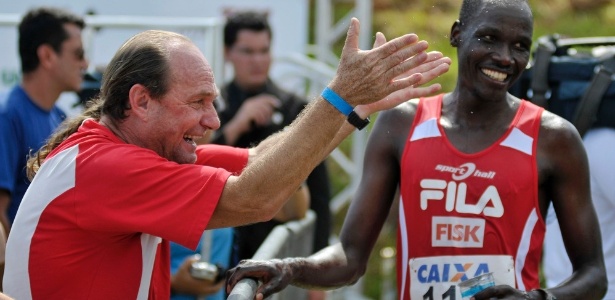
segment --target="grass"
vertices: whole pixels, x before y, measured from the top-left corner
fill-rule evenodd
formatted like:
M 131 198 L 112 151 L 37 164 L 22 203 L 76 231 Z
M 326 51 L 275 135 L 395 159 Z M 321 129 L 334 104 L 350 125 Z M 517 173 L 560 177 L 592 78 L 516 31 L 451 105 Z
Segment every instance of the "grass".
M 457 18 L 461 0 L 434 0 L 418 1 L 374 0 L 373 32 L 382 31 L 389 39 L 410 32 L 417 33 L 421 39 L 427 40 L 430 44 L 430 49 L 440 51 L 453 59 L 453 65 L 448 73 L 434 81 L 441 83 L 444 91 L 450 91 L 454 87 L 457 73 L 455 49 L 449 45 L 448 35 L 452 24 Z M 611 0 L 604 1 L 604 6 L 598 9 L 582 11 L 571 11 L 572 3 L 596 3 L 600 1 L 566 0 L 544 0 L 540 1 L 530 1 L 533 11 L 535 20 L 534 31 L 534 40 L 543 35 L 556 33 L 573 37 L 602 36 L 610 36 L 614 34 L 612 27 L 605 24 L 615 24 L 615 1 Z M 396 231 L 396 216 L 390 216 L 382 231 L 370 258 L 369 265 L 365 278 L 364 294 L 368 297 L 374 299 L 380 299 L 382 280 L 381 267 L 383 262 L 380 256 L 380 250 L 387 247 L 395 247 Z M 348 181 L 348 177 L 334 165 L 330 163 L 334 190 L 340 190 Z M 335 219 L 335 232 L 339 232 L 346 210 L 342 211 Z M 342 3 L 340 11 L 348 11 L 348 3 Z M 341 149 L 348 149 L 347 145 Z

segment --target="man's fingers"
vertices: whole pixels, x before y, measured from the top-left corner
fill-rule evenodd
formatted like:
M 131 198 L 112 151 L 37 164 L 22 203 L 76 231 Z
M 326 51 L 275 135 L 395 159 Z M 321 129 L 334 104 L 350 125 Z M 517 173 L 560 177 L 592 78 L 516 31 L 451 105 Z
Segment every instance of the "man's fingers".
M 420 66 L 428 59 L 438 60 L 438 54 L 430 54 L 426 53 L 428 46 L 427 41 L 420 41 L 416 34 L 407 34 L 389 41 L 380 32 L 376 34 L 374 42 L 374 49 L 363 51 L 358 48 L 359 21 L 353 18 L 349 27 L 336 78 L 332 83 L 330 87 L 351 104 L 358 105 L 371 103 L 376 99 L 381 99 L 395 91 L 418 83 L 422 78 L 421 72 L 427 72 L 428 68 L 422 68 L 411 72 L 411 70 Z M 415 75 L 412 73 L 420 73 Z
M 345 43 L 342 52 L 350 51 L 354 51 L 358 49 L 360 24 L 357 18 L 351 18 L 350 25 L 347 34 Z
M 390 90 L 390 93 L 392 93 L 405 88 L 414 88 L 414 86 L 419 84 L 419 82 L 423 80 L 423 75 L 418 73 L 414 73 L 414 74 L 404 78 L 396 80 L 391 82 L 389 86 Z
M 390 67 L 390 68 L 385 74 L 385 78 L 391 80 L 398 77 L 403 74 L 411 74 L 420 73 L 412 70 L 424 63 L 427 58 L 427 53 L 421 52 L 412 57 L 396 65 Z
M 408 70 L 402 74 L 396 77 L 394 80 L 400 79 L 411 75 L 415 73 L 423 73 L 431 70 L 443 63 L 447 63 L 450 64 L 451 62 L 450 58 L 446 57 L 443 57 L 443 54 L 441 52 L 433 51 L 428 53 L 427 54 L 427 59 L 421 64 L 414 68 Z
M 415 74 L 419 74 L 423 75 L 422 79 L 418 82 L 417 82 L 412 85 L 420 85 L 424 84 L 445 73 L 449 70 L 450 66 L 450 62 L 447 58 L 443 58 L 439 60 L 427 63 L 421 65 L 406 72 L 405 74 L 401 75 L 394 79 L 394 81 L 407 78 L 407 77 Z
M 265 282 L 260 286 L 259 287 L 256 292 L 257 295 L 262 295 L 262 299 L 264 299 L 274 294 L 275 293 L 280 292 L 283 288 L 281 288 L 277 281 L 267 281 L 269 282 Z M 275 282 L 276 284 L 273 283 Z M 283 287 L 285 288 L 286 286 Z
M 416 72 L 420 72 L 420 73 L 428 71 L 441 64 L 445 63 L 450 65 L 453 61 L 448 57 L 444 57 L 442 53 L 438 52 L 430 52 L 426 54 L 428 54 L 428 58 L 420 65 L 416 68 Z
M 393 39 L 383 44 L 382 46 L 374 50 L 378 51 L 380 58 L 386 58 L 392 55 L 396 54 L 398 55 L 400 51 L 416 45 L 419 41 L 419 37 L 415 34 L 411 33 L 410 34 L 406 34 L 399 37 Z M 413 55 L 407 55 L 400 60 L 399 59 L 398 63 L 406 59 Z M 419 52 L 418 50 L 414 53 Z
M 437 92 L 441 89 L 441 85 L 439 83 L 435 83 L 425 87 L 414 88 L 410 97 L 408 98 L 418 98 L 428 96 L 433 94 Z
M 428 57 L 427 61 L 434 61 L 439 59 L 444 58 L 444 56 L 442 52 L 436 51 L 432 51 L 428 52 Z M 449 62 L 451 61 L 450 58 L 447 57 L 445 58 L 449 60 Z
M 370 114 L 374 112 L 386 110 L 396 106 L 411 99 L 423 97 L 431 95 L 439 91 L 441 88 L 440 84 L 436 83 L 426 87 L 422 87 L 418 88 L 411 86 L 406 87 L 396 91 L 379 101 L 366 105 L 362 106 L 358 106 L 359 110 L 366 111 Z M 420 81 L 422 76 L 419 74 L 414 74 L 413 78 L 409 78 L 410 82 L 415 82 Z
M 228 269 L 225 275 L 226 279 L 226 293 L 229 294 L 230 294 L 237 282 L 234 275 L 235 275 L 236 268 Z
M 427 42 L 421 41 L 402 49 L 383 60 L 384 68 L 386 68 L 385 75 L 388 80 L 398 77 L 399 75 L 406 74 L 410 70 L 422 64 L 429 56 L 424 52 L 428 46 Z
M 377 48 L 381 46 L 386 43 L 386 39 L 383 33 L 379 32 L 376 33 L 376 34 L 374 43 L 373 48 Z
M 419 86 L 431 81 L 441 75 L 445 73 L 449 70 L 450 64 L 445 62 L 433 62 L 429 69 L 419 72 L 414 72 L 411 74 L 421 74 L 422 76 L 421 80 L 413 84 L 415 86 Z M 406 77 L 398 78 L 396 80 L 404 79 Z
M 450 63 L 448 63 L 444 62 L 425 72 L 420 72 L 423 76 L 422 80 L 417 85 L 421 85 L 426 83 L 445 73 L 449 70 L 450 66 Z

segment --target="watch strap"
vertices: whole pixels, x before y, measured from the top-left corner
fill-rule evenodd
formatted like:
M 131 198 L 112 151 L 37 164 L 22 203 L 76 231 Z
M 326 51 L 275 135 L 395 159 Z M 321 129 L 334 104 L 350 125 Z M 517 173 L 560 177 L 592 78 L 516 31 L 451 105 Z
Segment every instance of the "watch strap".
M 361 119 L 358 115 L 353 109 L 348 115 L 347 121 L 352 125 L 356 127 L 359 130 L 361 130 L 367 126 L 370 122 L 369 118 Z

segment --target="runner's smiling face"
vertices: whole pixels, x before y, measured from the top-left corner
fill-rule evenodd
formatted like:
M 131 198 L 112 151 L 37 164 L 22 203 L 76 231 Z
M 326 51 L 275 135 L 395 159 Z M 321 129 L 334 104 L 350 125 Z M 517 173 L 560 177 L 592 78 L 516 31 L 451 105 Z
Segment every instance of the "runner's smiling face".
M 510 3 L 484 3 L 480 10 L 468 21 L 463 24 L 458 22 L 452 28 L 451 37 L 457 41 L 459 65 L 460 83 L 484 98 L 493 98 L 494 94 L 505 94 L 525 69 L 529 61 L 533 27 L 533 19 L 530 9 L 524 1 L 514 1 Z

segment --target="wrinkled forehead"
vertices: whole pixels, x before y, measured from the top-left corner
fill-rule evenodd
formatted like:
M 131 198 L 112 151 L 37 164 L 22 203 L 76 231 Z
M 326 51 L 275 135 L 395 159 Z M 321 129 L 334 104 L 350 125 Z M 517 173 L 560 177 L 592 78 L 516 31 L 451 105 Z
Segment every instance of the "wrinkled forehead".
M 179 45 L 172 47 L 169 57 L 172 76 L 178 79 L 183 80 L 197 77 L 203 80 L 211 80 L 213 83 L 214 76 L 213 71 L 209 63 L 200 50 L 193 44 L 184 43 L 183 45 Z
M 217 96 L 217 89 L 215 84 L 215 80 L 212 68 L 198 47 L 191 43 L 183 43 L 172 47 L 169 56 L 169 63 L 171 75 L 171 80 L 174 84 L 178 84 L 181 86 L 200 89 L 200 93 Z

